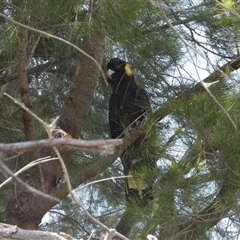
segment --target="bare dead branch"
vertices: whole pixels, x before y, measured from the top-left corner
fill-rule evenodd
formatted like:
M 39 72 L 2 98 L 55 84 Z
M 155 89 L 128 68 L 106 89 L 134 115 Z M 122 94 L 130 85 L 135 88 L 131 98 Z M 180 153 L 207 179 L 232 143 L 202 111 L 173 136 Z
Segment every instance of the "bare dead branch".
M 56 147 L 53 147 L 53 149 L 55 153 L 59 159 L 64 175 L 68 191 L 68 192 L 73 200 L 77 205 L 78 206 L 82 209 L 88 218 L 94 223 L 100 226 L 102 229 L 107 231 L 108 232 L 109 232 L 109 228 L 104 224 L 99 221 L 91 215 L 88 211 L 83 205 L 77 198 L 73 192 L 73 189 L 71 185 L 69 176 L 65 163 Z
M 115 153 L 112 155 L 101 158 L 95 162 L 86 166 L 86 167 L 79 172 L 80 173 L 76 175 L 72 178 L 71 179 L 71 184 L 73 187 L 74 188 L 78 187 L 79 185 L 85 182 L 89 179 L 93 177 L 102 172 L 109 166 L 121 155 L 122 149 L 123 148 L 117 147 Z M 68 189 L 67 191 L 66 183 L 64 183 L 58 187 L 53 194 L 55 196 L 62 199 L 68 194 Z
M 101 182 L 109 180 L 117 179 L 130 178 L 134 176 L 130 175 L 126 175 L 124 176 L 116 176 L 102 179 L 96 180 L 93 181 L 85 184 L 81 186 L 80 186 L 76 189 L 74 190 L 79 190 L 88 186 L 91 185 Z
M 28 164 L 13 174 L 16 176 L 30 168 L 38 164 L 43 163 L 54 160 L 56 160 L 59 158 L 52 158 L 49 156 L 47 157 L 41 158 L 33 161 Z M 2 183 L 0 185 L 0 189 L 6 184 L 12 180 L 12 177 L 9 178 Z
M 46 131 L 49 137 L 52 137 L 51 132 L 52 129 L 51 126 L 44 121 L 35 114 L 27 107 L 23 104 L 21 103 L 17 100 L 8 94 L 6 93 L 3 94 L 6 96 L 23 109 L 30 115 L 42 124 Z
M 45 231 L 28 230 L 22 229 L 16 226 L 0 223 L 0 238 L 6 240 L 17 240 L 15 239 L 22 240 L 35 240 L 39 239 L 44 240 L 77 240 L 77 239 L 65 233 L 59 232 L 61 233 L 56 233 Z
M 34 188 L 29 185 L 16 176 L 14 174 L 1 160 L 0 162 L 0 170 L 4 175 L 6 178 L 11 177 L 13 181 L 14 182 L 15 182 L 17 186 L 21 188 L 22 190 L 33 193 L 34 194 L 43 198 L 45 198 L 55 203 L 57 203 L 61 200 L 57 198 L 45 193 Z
M 186 48 L 187 47 L 191 47 L 189 48 L 193 49 L 192 46 L 190 46 L 186 40 L 179 34 L 171 23 L 168 19 L 168 18 L 164 10 L 164 6 L 165 8 L 166 6 L 163 1 L 158 0 L 158 4 L 159 8 L 164 20 L 169 27 L 178 38 L 182 41 Z
M 31 141 L 18 143 L 6 144 L 0 144 L 0 151 L 5 152 L 15 152 L 28 151 L 34 149 L 34 148 L 51 147 L 61 146 L 67 149 L 78 150 L 89 152 L 99 153 L 104 154 L 114 154 L 114 148 L 108 148 L 109 145 L 113 146 L 122 145 L 122 139 L 101 140 L 93 141 L 85 141 L 69 138 L 48 138 L 50 139 Z M 48 124 L 36 115 L 21 103 L 7 93 L 3 93 L 5 95 L 26 111 L 37 120 L 41 123 L 47 132 L 49 137 L 52 137 L 52 124 Z
M 113 146 L 118 146 L 122 144 L 122 139 L 99 140 L 91 141 L 87 141 L 79 140 L 71 138 L 49 138 L 51 139 L 46 139 L 33 141 L 29 141 L 16 143 L 5 144 L 1 143 L 0 146 L 0 152 L 24 152 L 29 151 L 35 149 L 46 147 L 61 147 L 67 150 L 76 150 L 93 153 L 99 153 L 107 155 L 109 154 L 113 154 L 114 150 Z

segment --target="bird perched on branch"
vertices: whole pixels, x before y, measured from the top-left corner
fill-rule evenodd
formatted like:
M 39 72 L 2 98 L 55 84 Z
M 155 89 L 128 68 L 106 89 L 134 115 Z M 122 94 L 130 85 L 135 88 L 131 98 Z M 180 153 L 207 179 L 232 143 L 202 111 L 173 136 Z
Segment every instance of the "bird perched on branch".
M 150 101 L 147 92 L 135 82 L 133 71 L 128 63 L 118 58 L 113 58 L 107 63 L 108 80 L 112 88 L 112 94 L 109 101 L 109 122 L 111 137 L 116 138 L 120 137 L 124 134 L 126 135 L 129 130 L 139 125 L 146 115 L 146 113 L 151 111 Z M 153 181 L 151 171 L 154 167 L 156 163 L 155 159 L 150 156 L 151 154 L 149 150 L 151 138 L 146 132 L 138 138 L 122 153 L 121 158 L 123 165 L 125 175 L 134 175 L 130 178 L 126 178 L 126 184 L 125 189 L 127 202 L 136 201 L 139 205 L 144 206 L 148 200 L 152 200 L 152 185 Z

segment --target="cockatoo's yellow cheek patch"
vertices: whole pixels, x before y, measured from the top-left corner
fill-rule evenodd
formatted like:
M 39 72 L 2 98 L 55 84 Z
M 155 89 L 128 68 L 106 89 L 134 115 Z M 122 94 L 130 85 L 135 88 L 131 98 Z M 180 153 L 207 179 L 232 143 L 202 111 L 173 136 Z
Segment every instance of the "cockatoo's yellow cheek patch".
M 124 67 L 125 72 L 127 76 L 131 76 L 133 73 L 133 72 L 129 64 L 126 64 Z

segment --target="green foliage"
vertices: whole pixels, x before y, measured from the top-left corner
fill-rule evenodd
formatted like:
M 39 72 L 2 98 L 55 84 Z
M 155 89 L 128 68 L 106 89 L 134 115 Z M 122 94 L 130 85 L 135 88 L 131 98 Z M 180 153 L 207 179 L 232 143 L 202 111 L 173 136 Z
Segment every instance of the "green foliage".
M 192 239 L 210 239 L 212 235 L 227 239 L 232 238 L 230 224 L 239 229 L 240 224 L 237 218 L 239 211 L 239 180 L 240 174 L 239 155 L 240 151 L 239 116 L 240 103 L 239 98 L 239 71 L 231 74 L 232 68 L 225 72 L 224 78 L 214 79 L 221 81 L 208 88 L 228 114 L 239 129 L 235 129 L 229 118 L 206 91 L 175 99 L 177 95 L 189 89 L 220 66 L 239 56 L 239 33 L 240 9 L 235 1 L 220 1 L 224 6 L 213 1 L 165 1 L 163 8 L 172 28 L 165 22 L 157 1 L 130 0 L 116 1 L 109 0 L 101 1 L 76 0 L 72 1 L 61 0 L 21 1 L 4 1 L 1 12 L 16 20 L 60 37 L 82 48 L 83 39 L 90 38 L 93 31 L 106 36 L 106 48 L 102 67 L 105 72 L 107 61 L 113 57 L 119 57 L 127 60 L 133 68 L 137 82 L 145 87 L 151 97 L 151 101 L 154 111 L 163 106 L 168 110 L 168 115 L 154 126 L 158 134 L 152 134 L 151 125 L 147 134 L 148 144 L 141 144 L 138 150 L 146 157 L 158 159 L 157 167 L 151 175 L 146 167 L 133 174 L 136 179 L 146 181 L 154 179 L 154 201 L 145 207 L 140 209 L 134 201 L 130 205 L 129 224 L 133 224 L 130 239 L 146 239 L 147 234 L 154 234 L 160 239 L 183 239 L 183 233 L 190 234 Z M 28 31 L 28 68 L 39 66 L 54 59 L 61 59 L 55 66 L 28 74 L 29 91 L 33 104 L 33 111 L 44 120 L 50 123 L 63 109 L 79 60 L 79 52 L 62 42 Z M 124 178 L 116 178 L 123 175 L 122 166 L 119 158 L 103 172 L 86 182 L 87 186 L 77 191 L 78 196 L 92 215 L 108 226 L 114 229 L 125 211 Z M 94 228 L 94 237 L 99 237 L 103 231 L 90 221 L 69 197 L 52 209 L 51 217 L 41 224 L 42 229 L 65 232 L 79 238 L 83 237 L 88 238 Z M 0 18 L 0 78 L 1 90 L 11 93 L 16 99 L 20 100 L 19 86 L 16 79 L 5 86 L 3 82 L 6 76 L 16 73 L 20 27 Z M 81 136 L 83 140 L 109 139 L 108 114 L 108 102 L 111 91 L 101 76 Z M 0 143 L 22 142 L 26 140 L 23 130 L 22 109 L 0 94 Z M 67 168 L 72 179 L 90 164 L 106 157 L 101 155 L 76 152 Z M 28 154 L 18 155 L 13 153 L 0 155 L 14 172 L 28 163 Z M 13 183 L 0 188 L 0 220 L 4 222 L 6 205 L 14 191 Z M 38 123 L 34 122 L 36 139 L 46 138 L 46 132 Z M 215 210 L 204 211 L 213 203 L 214 199 L 220 199 Z M 220 220 L 231 215 L 227 223 Z M 188 44 L 183 43 L 177 34 L 183 37 Z M 6 178 L 0 173 L 1 182 Z M 97 5 L 97 10 L 93 9 L 92 4 Z M 25 173 L 20 177 L 25 180 Z M 185 223 L 190 223 L 184 229 Z

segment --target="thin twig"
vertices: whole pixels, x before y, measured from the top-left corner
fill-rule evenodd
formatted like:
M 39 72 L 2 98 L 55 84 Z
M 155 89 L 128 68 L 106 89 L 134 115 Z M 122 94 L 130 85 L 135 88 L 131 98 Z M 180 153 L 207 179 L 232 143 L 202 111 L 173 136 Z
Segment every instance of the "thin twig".
M 166 7 L 166 6 L 163 2 L 163 5 L 160 0 L 159 2 L 159 8 L 164 20 L 165 20 L 167 24 L 177 37 L 183 42 L 185 46 L 190 48 L 194 50 L 195 52 L 195 49 L 189 44 L 188 43 L 175 29 L 174 27 L 168 19 L 163 7 L 163 6 Z
M 91 233 L 87 240 L 91 240 L 92 237 L 94 232 L 94 228 L 91 232 Z
M 88 210 L 84 207 L 82 203 L 78 200 L 73 192 L 68 173 L 65 163 L 56 147 L 53 147 L 53 149 L 55 153 L 59 159 L 64 175 L 69 193 L 73 200 L 84 212 L 89 219 L 94 223 L 99 226 L 104 230 L 108 232 L 111 236 L 116 236 L 120 237 L 124 240 L 128 240 L 129 239 L 119 233 L 114 229 L 111 229 L 91 215 Z
M 165 4 L 160 4 L 159 5 L 159 8 L 162 14 L 164 19 L 169 26 L 170 28 L 179 39 L 183 42 L 187 49 L 189 48 L 193 50 L 195 52 L 201 56 L 199 52 L 198 52 L 176 31 L 174 27 L 168 19 L 166 14 L 163 8 L 164 5 L 165 7 Z M 200 83 L 202 86 L 206 91 L 209 95 L 216 103 L 224 113 L 230 121 L 232 124 L 235 130 L 237 130 L 237 126 L 236 125 L 229 114 L 223 106 L 222 106 L 211 92 L 208 87 L 204 81 L 200 81 Z M 197 75 L 198 73 L 197 68 L 196 70 Z M 191 56 L 191 54 L 189 51 L 189 55 Z M 194 64 L 195 68 L 196 68 L 196 64 Z M 159 3 L 160 3 L 162 2 L 159 0 Z M 198 74 L 199 80 L 200 78 L 200 77 Z M 220 4 L 221 6 L 223 5 L 221 4 Z
M 57 64 L 62 61 L 64 61 L 64 58 L 57 58 L 42 64 L 27 69 L 27 75 L 34 73 L 40 72 L 41 70 L 45 69 L 49 69 L 53 67 Z M 5 84 L 18 78 L 19 74 L 18 73 L 14 73 L 11 75 L 4 76 L 0 78 L 0 86 Z
M 26 183 L 16 176 L 14 174 L 1 160 L 0 162 L 0 171 L 4 174 L 6 178 L 11 177 L 13 181 L 14 182 L 23 190 L 29 192 L 33 193 L 33 194 L 47 199 L 54 202 L 58 203 L 61 200 L 57 198 L 45 193 L 34 188 Z
M 96 64 L 100 71 L 103 77 L 106 84 L 107 86 L 108 84 L 108 83 L 106 79 L 105 75 L 101 67 L 97 61 L 91 56 L 81 49 L 72 43 L 66 40 L 51 34 L 46 32 L 29 26 L 12 19 L 1 13 L 0 12 L 0 17 L 2 17 L 11 22 L 17 25 L 30 30 L 41 34 L 51 38 L 56 39 L 69 45 L 77 50 L 84 55 L 90 59 Z
M 219 102 L 212 93 L 209 89 L 209 85 L 206 83 L 202 81 L 201 82 L 202 87 L 206 90 L 209 95 L 220 108 L 225 114 L 229 120 L 232 124 L 234 128 L 237 132 L 238 129 L 237 126 L 233 120 L 230 115 L 227 111 Z M 216 83 L 217 82 L 219 81 L 214 82 Z M 210 83 L 213 84 L 214 84 L 214 83 Z
M 14 173 L 14 176 L 16 176 L 28 169 L 38 164 L 43 163 L 54 160 L 56 160 L 59 158 L 52 158 L 49 156 L 47 157 L 41 158 L 33 161 L 28 164 L 25 166 L 21 168 L 21 169 Z M 6 184 L 12 180 L 12 177 L 9 177 L 9 178 L 5 180 L 1 185 L 0 183 L 0 189 Z
M 106 178 L 97 180 L 94 181 L 83 185 L 78 187 L 77 189 L 74 189 L 74 191 L 78 191 L 78 190 L 86 187 L 93 184 L 109 180 L 117 179 L 128 178 L 134 177 L 131 175 L 126 175 L 124 176 L 118 176 Z
M 47 131 L 48 129 L 48 124 L 45 122 L 31 111 L 23 104 L 21 103 L 10 95 L 5 92 L 4 95 L 8 97 L 10 99 L 15 103 L 21 107 L 23 109 L 28 112 L 28 113 L 42 124 Z M 46 132 L 49 134 L 49 131 Z M 0 15 L 1 17 L 1 12 Z

